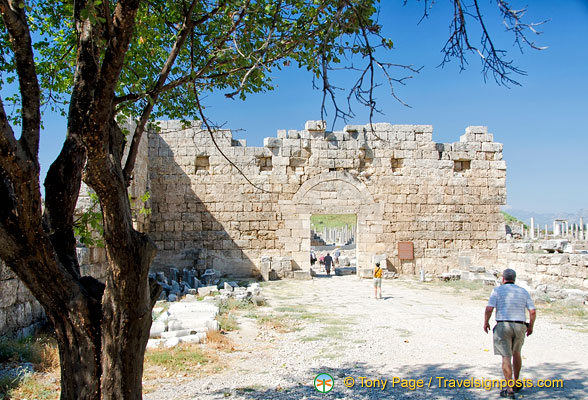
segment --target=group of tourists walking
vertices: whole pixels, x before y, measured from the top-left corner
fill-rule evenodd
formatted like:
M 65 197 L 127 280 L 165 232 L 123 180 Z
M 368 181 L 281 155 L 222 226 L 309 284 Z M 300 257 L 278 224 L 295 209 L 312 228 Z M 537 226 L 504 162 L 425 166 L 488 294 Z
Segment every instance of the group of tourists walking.
M 325 268 L 326 275 L 330 275 L 331 271 L 335 266 L 339 266 L 339 259 L 341 252 L 339 248 L 336 248 L 332 257 L 329 252 L 320 254 L 318 258 L 319 264 L 320 266 Z M 311 251 L 310 256 L 311 266 L 314 266 L 317 260 L 316 254 Z

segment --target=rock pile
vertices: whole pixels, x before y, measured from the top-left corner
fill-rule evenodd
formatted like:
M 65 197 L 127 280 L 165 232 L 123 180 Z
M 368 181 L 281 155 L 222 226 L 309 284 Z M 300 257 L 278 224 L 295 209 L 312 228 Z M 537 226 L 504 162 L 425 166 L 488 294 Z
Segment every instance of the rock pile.
M 205 341 L 208 331 L 218 331 L 220 327 L 217 318 L 219 311 L 218 303 L 226 302 L 230 298 L 244 302 L 250 302 L 258 306 L 265 304 L 265 300 L 261 294 L 261 288 L 259 283 L 253 283 L 247 287 L 241 287 L 235 282 L 224 282 L 222 289 L 215 285 L 205 286 L 198 288 L 198 295 L 206 297 L 199 301 L 195 294 L 186 294 L 180 302 L 172 292 L 169 297 L 175 296 L 173 302 L 159 300 L 153 310 L 153 321 L 150 332 L 150 339 L 148 343 L 148 348 L 163 347 L 170 348 L 182 343 L 201 343 Z
M 534 284 L 525 279 L 517 279 L 516 284 L 528 290 L 531 295 L 536 302 L 542 303 L 560 302 L 568 306 L 581 306 L 588 305 L 588 291 L 579 289 L 562 288 L 560 285 L 540 283 Z M 501 284 L 500 272 L 496 270 L 487 271 L 484 267 L 471 265 L 467 271 L 463 270 L 454 270 L 438 275 L 437 278 L 445 281 L 456 280 L 463 280 L 483 283 L 484 285 L 497 286 Z
M 163 272 L 151 273 L 150 277 L 156 280 L 163 289 L 159 300 L 165 300 L 171 302 L 177 301 L 185 295 L 190 294 L 194 295 L 205 296 L 213 292 L 218 290 L 217 286 L 221 281 L 221 272 L 213 269 L 208 269 L 203 272 L 199 280 L 197 277 L 197 270 L 184 268 L 181 272 L 175 268 L 169 268 L 169 280 Z

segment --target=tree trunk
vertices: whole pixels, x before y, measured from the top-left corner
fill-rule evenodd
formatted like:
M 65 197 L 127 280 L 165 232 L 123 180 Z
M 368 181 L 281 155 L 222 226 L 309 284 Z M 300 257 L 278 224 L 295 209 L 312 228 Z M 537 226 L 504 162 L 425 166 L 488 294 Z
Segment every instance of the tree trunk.
M 96 339 L 100 339 L 91 336 L 85 331 L 78 328 L 71 323 L 67 317 L 62 320 L 54 323 L 59 349 L 61 377 L 61 399 L 73 399 L 96 400 L 100 400 L 100 378 L 101 374 L 100 355 L 100 342 L 96 343 Z
M 135 252 L 123 254 L 123 260 L 117 260 L 117 268 L 111 268 L 107 277 L 106 286 L 102 302 L 103 319 L 102 324 L 102 361 L 103 371 L 101 387 L 102 399 L 142 399 L 142 389 L 143 360 L 152 320 L 151 311 L 158 292 L 153 293 L 147 278 L 150 264 L 155 254 L 155 247 L 147 235 L 134 232 Z

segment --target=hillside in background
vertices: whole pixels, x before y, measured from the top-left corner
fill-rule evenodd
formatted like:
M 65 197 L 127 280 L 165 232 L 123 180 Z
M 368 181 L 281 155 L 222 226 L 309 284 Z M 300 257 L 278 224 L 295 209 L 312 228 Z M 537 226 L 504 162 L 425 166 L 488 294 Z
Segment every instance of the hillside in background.
M 346 225 L 350 227 L 357 225 L 357 216 L 354 214 L 323 214 L 319 215 L 311 215 L 311 228 L 316 232 L 320 232 L 324 227 L 331 228 L 335 228 L 342 227 Z
M 551 229 L 553 224 L 553 219 L 566 219 L 571 224 L 575 223 L 579 224 L 582 217 L 584 224 L 588 224 L 588 208 L 584 208 L 574 213 L 565 212 L 545 213 L 539 213 L 518 209 L 509 209 L 505 211 L 511 215 L 522 221 L 526 224 L 530 224 L 531 217 L 535 218 L 535 223 L 541 226 L 547 224 L 549 229 Z

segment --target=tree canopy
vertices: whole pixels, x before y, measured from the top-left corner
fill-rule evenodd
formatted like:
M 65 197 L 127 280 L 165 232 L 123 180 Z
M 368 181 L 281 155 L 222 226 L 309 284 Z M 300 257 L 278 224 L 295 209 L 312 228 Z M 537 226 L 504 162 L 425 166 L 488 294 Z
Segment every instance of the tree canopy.
M 202 97 L 207 93 L 221 90 L 229 97 L 247 98 L 248 94 L 272 90 L 272 72 L 284 67 L 306 68 L 323 94 L 323 110 L 329 100 L 335 109 L 334 117 L 347 118 L 352 112 L 348 105 L 341 105 L 331 73 L 334 68 L 346 68 L 357 76 L 342 104 L 352 98 L 375 111 L 373 89 L 380 80 L 394 87 L 413 67 L 381 61 L 379 56 L 394 46 L 391 40 L 382 36 L 376 0 L 76 0 L 52 1 L 0 0 L 0 213 L 0 256 L 40 301 L 55 329 L 59 344 L 62 374 L 61 395 L 63 399 L 141 398 L 142 362 L 151 322 L 150 311 L 158 294 L 158 286 L 148 280 L 149 267 L 155 255 L 155 246 L 147 234 L 134 230 L 127 188 L 131 181 L 138 144 L 148 122 L 157 118 L 206 119 Z M 469 51 L 482 58 L 484 71 L 502 83 L 515 83 L 511 74 L 520 72 L 490 38 L 477 0 L 468 6 L 456 0 L 445 54 L 464 62 Z M 74 234 L 74 212 L 82 180 L 94 190 L 100 202 L 109 267 L 105 284 L 80 274 Z M 44 109 L 58 110 L 67 116 L 67 136 L 60 154 L 52 165 L 45 180 L 45 197 L 42 203 L 39 178 L 39 138 Z M 523 10 L 517 11 L 504 1 L 497 0 L 498 8 L 516 41 L 534 46 L 525 36 L 535 25 L 522 23 Z M 477 46 L 469 39 L 467 27 L 470 21 L 479 25 L 482 39 Z M 117 120 L 130 117 L 137 121 L 131 141 Z M 123 164 L 123 149 L 129 147 L 129 156 Z M 429 11 L 429 2 L 424 0 L 424 15 Z

